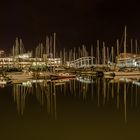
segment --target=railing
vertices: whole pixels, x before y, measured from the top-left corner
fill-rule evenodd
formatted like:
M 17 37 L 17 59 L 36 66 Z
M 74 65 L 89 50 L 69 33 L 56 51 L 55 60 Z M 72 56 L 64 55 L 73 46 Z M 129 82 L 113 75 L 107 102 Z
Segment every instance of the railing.
M 68 65 L 70 67 L 77 68 L 90 67 L 95 65 L 95 57 L 89 56 L 87 57 L 82 57 L 77 59 L 73 61 L 70 61 Z

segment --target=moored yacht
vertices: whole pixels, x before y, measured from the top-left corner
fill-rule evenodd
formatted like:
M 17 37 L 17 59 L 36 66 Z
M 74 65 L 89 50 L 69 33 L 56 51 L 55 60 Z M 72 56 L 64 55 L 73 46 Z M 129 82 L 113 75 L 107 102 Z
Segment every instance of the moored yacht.
M 75 74 L 67 73 L 57 73 L 55 74 L 56 73 L 52 74 L 51 73 L 50 78 L 53 80 L 58 79 L 71 78 L 75 78 L 77 76 Z

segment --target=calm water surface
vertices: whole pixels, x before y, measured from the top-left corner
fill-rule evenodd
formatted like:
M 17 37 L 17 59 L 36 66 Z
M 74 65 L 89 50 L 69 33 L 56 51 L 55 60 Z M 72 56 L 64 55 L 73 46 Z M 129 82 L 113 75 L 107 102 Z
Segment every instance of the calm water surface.
M 39 83 L 34 83 L 26 82 L 28 83 L 9 85 L 4 88 L 0 88 L 0 139 L 21 139 L 31 139 L 48 140 L 52 139 L 63 140 L 78 140 L 85 139 L 83 140 L 100 139 L 119 139 L 140 139 L 140 87 L 136 83 L 128 82 L 117 82 L 107 79 L 103 79 L 97 78 L 90 81 L 88 79 L 72 80 L 59 83 L 57 82 L 48 82 L 44 81 Z

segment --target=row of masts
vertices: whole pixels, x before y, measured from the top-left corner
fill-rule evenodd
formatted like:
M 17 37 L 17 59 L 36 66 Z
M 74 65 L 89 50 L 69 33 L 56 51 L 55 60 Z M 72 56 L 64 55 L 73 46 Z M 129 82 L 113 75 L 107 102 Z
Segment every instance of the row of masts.
M 124 39 L 124 48 L 123 52 L 121 48 L 123 48 L 121 45 L 122 43 L 119 44 L 119 40 L 116 41 L 116 43 L 115 47 L 113 46 L 109 46 L 111 47 L 106 46 L 104 40 L 101 47 L 101 44 L 98 39 L 96 47 L 95 46 L 94 48 L 92 44 L 89 50 L 89 46 L 88 48 L 84 45 L 81 46 L 83 47 L 74 48 L 72 49 L 64 48 L 60 50 L 59 51 L 56 47 L 56 33 L 53 34 L 53 36 L 47 36 L 46 39 L 45 45 L 42 44 L 44 43 L 39 43 L 37 47 L 35 49 L 33 57 L 39 58 L 43 58 L 45 56 L 52 58 L 60 57 L 64 63 L 67 61 L 72 61 L 79 58 L 89 56 L 94 56 L 96 59 L 96 64 L 106 64 L 108 61 L 115 62 L 115 59 L 121 52 L 125 54 L 126 57 L 127 49 L 126 31 L 126 27 L 125 26 Z M 14 56 L 25 53 L 25 49 L 23 44 L 22 39 L 20 39 L 16 38 L 15 43 L 13 47 L 12 55 Z M 138 54 L 138 41 L 136 40 L 131 39 L 130 41 L 130 45 L 131 47 L 129 51 L 130 51 L 130 53 Z M 133 48 L 134 42 L 135 40 L 135 51 Z M 33 52 L 32 50 L 31 52 Z M 90 50 L 90 54 L 89 52 Z
M 21 54 L 25 53 L 25 50 L 23 42 L 21 38 L 20 39 L 16 38 L 15 43 L 13 46 L 12 51 L 12 55 L 15 56 L 19 54 Z

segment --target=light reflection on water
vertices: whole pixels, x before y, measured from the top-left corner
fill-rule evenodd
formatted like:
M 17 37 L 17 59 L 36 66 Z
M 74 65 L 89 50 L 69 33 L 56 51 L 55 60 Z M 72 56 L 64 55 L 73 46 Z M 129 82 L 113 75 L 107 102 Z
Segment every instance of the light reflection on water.
M 71 131 L 74 126 L 77 132 L 77 128 L 82 131 L 85 129 L 84 127 L 86 127 L 85 133 L 91 137 L 92 137 L 92 133 L 88 134 L 92 129 L 96 129 L 95 126 L 97 127 L 97 133 L 99 133 L 98 127 L 106 127 L 110 130 L 115 127 L 119 127 L 118 125 L 122 126 L 121 124 L 125 125 L 130 124 L 129 122 L 139 125 L 138 116 L 133 117 L 133 114 L 137 115 L 137 111 L 139 110 L 140 86 L 133 81 L 120 80 L 116 80 L 100 78 L 92 78 L 90 83 L 90 79 L 85 78 L 85 81 L 83 80 L 78 81 L 79 79 L 53 81 L 53 82 L 42 80 L 43 81 L 33 82 L 29 81 L 26 83 L 19 84 L 15 84 L 0 90 L 3 96 L 7 93 L 6 97 L 13 97 L 9 99 L 13 102 L 10 104 L 14 104 L 13 101 L 15 102 L 17 109 L 18 118 L 16 121 L 21 117 L 25 122 L 24 117 L 30 117 L 32 121 L 33 119 L 40 115 L 32 112 L 40 108 L 41 112 L 46 112 L 47 114 L 53 121 L 51 124 L 48 124 L 48 127 L 53 127 L 50 125 L 54 125 L 57 128 L 61 130 L 65 127 Z M 37 123 L 37 122 L 42 124 L 46 122 L 46 120 L 51 121 L 48 119 L 43 117 L 44 113 L 39 117 L 43 120 L 37 120 L 31 123 Z M 7 110 L 3 112 L 10 112 L 9 110 L 13 110 L 13 106 Z M 77 133 L 76 136 L 81 135 L 81 138 L 85 135 Z M 34 105 L 32 104 L 36 104 L 36 108 L 30 107 Z M 57 126 L 58 121 L 62 126 Z M 37 115 L 33 117 L 31 114 Z M 11 111 L 11 114 L 16 113 Z M 1 118 L 6 121 L 6 118 Z M 6 101 L 6 98 L 2 99 Z M 29 124 L 25 124 L 25 126 Z M 80 125 L 84 125 L 83 127 Z M 126 128 L 130 131 L 130 129 Z
M 46 105 L 47 109 L 48 114 L 49 114 L 56 119 L 57 119 L 57 100 L 57 91 L 61 92 L 62 95 L 67 96 L 72 96 L 77 97 L 80 99 L 82 98 L 83 101 L 87 100 L 87 102 L 91 100 L 97 102 L 97 107 L 101 107 L 106 105 L 106 104 L 112 100 L 117 110 L 122 109 L 123 111 L 122 115 L 124 115 L 124 122 L 127 123 L 127 104 L 131 104 L 131 106 L 133 106 L 137 107 L 138 101 L 138 93 L 140 92 L 140 88 L 136 85 L 138 84 L 134 85 L 133 84 L 125 81 L 124 82 L 116 81 L 118 82 L 108 79 L 96 78 L 92 78 L 90 83 L 90 79 L 85 78 L 85 81 L 77 78 L 78 79 L 72 80 L 59 80 L 51 82 L 50 82 L 43 80 L 39 82 L 35 81 L 33 83 L 28 81 L 26 83 L 18 84 L 14 84 L 13 86 L 13 90 L 12 95 L 13 93 L 13 98 L 17 105 L 17 110 L 19 115 L 23 115 L 26 108 L 26 102 L 27 98 L 31 95 L 35 96 L 37 100 L 42 107 Z M 127 96 L 131 96 L 130 99 L 131 97 L 130 103 Z

